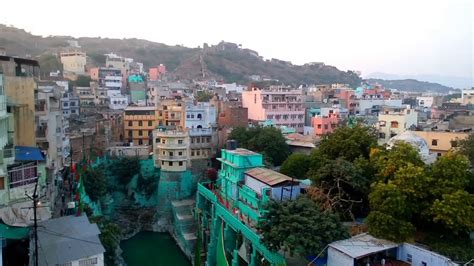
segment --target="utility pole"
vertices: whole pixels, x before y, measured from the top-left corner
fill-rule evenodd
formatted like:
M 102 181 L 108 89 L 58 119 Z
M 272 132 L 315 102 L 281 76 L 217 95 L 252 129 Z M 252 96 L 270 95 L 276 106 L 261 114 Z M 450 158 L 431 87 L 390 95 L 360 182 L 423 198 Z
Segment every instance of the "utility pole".
M 34 233 L 34 249 L 35 247 L 34 254 L 34 266 L 38 266 L 38 236 L 37 231 L 38 233 L 37 220 L 37 211 L 39 200 L 39 196 L 37 192 L 39 176 L 36 180 L 34 191 L 32 196 L 28 195 L 25 191 L 26 196 L 33 201 L 33 207 L 29 207 L 29 208 L 33 208 L 33 212 L 34 218 L 33 216 L 34 222 L 34 227 L 33 225 Z

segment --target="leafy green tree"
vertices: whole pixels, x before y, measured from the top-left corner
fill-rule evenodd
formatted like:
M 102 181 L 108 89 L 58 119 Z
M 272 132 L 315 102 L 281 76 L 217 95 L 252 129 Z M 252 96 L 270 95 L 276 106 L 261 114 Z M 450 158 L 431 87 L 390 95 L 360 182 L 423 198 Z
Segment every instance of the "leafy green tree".
M 469 162 L 467 158 L 463 155 L 458 153 L 454 153 L 448 152 L 448 153 L 440 157 L 435 161 L 431 167 L 431 175 L 433 179 L 433 185 L 430 191 L 436 196 L 440 196 L 443 194 L 450 193 L 455 191 L 462 190 L 468 186 L 471 183 L 472 175 L 469 170 Z
M 209 100 L 211 100 L 214 95 L 212 92 L 208 91 L 198 91 L 195 97 L 195 99 L 199 102 L 209 102 Z
M 228 138 L 236 140 L 240 146 L 256 152 L 262 153 L 267 164 L 276 166 L 282 164 L 289 154 L 289 148 L 284 137 L 279 129 L 272 127 L 255 127 L 247 129 L 237 128 L 233 129 Z
M 282 202 L 272 201 L 268 203 L 267 210 L 258 225 L 258 229 L 262 236 L 263 243 L 270 249 L 274 251 L 284 250 L 292 255 L 296 254 L 300 255 L 317 254 L 328 244 L 334 241 L 346 238 L 348 236 L 347 231 L 340 222 L 338 216 L 331 212 L 325 211 L 315 202 L 304 196 L 301 196 L 295 200 Z
M 405 142 L 397 142 L 390 150 L 386 150 L 382 148 L 373 149 L 370 155 L 370 160 L 374 167 L 376 171 L 376 176 L 383 180 L 387 180 L 394 177 L 395 172 L 401 168 L 405 167 L 409 164 L 416 166 L 423 166 L 424 163 L 418 151 L 414 147 L 409 144 Z
M 402 193 L 397 185 L 390 183 L 377 182 L 373 185 L 373 189 L 369 196 L 371 211 L 366 220 L 369 227 L 369 231 L 372 235 L 394 241 L 404 241 L 411 238 L 415 231 L 415 226 L 411 223 L 412 215 L 411 205 L 407 201 L 407 196 Z
M 456 141 L 459 148 L 460 153 L 468 157 L 469 160 L 471 164 L 471 167 L 474 167 L 474 134 L 469 134 L 469 136 L 465 139 Z
M 110 221 L 102 216 L 90 217 L 91 222 L 97 224 L 99 228 L 101 233 L 99 236 L 100 240 L 106 251 L 104 255 L 105 259 L 105 265 L 117 265 L 116 260 L 116 251 L 120 242 L 122 234 L 121 228 L 116 224 Z
M 90 77 L 88 76 L 82 75 L 78 75 L 77 79 L 73 82 L 73 85 L 77 87 L 88 87 L 90 86 L 90 82 L 92 81 Z
M 352 128 L 347 126 L 339 127 L 331 134 L 324 136 L 321 141 L 319 147 L 320 153 L 329 158 L 330 159 L 335 159 L 339 157 L 342 157 L 351 162 L 361 156 L 365 158 L 369 158 L 371 148 L 377 145 L 377 136 L 375 130 L 371 127 L 357 125 Z
M 152 177 L 154 176 L 146 178 L 141 174 L 138 175 L 137 184 L 137 189 L 140 191 L 149 199 L 157 189 L 157 180 Z
M 91 168 L 87 169 L 83 176 L 84 186 L 87 193 L 91 200 L 95 201 L 99 199 L 105 195 L 107 190 L 107 184 L 106 177 L 104 173 L 103 168 L 99 167 Z
M 457 235 L 460 233 L 468 234 L 474 230 L 474 195 L 462 190 L 458 190 L 449 194 L 443 194 L 441 199 L 436 199 L 433 204 L 430 211 L 432 212 L 434 222 L 440 223 Z
M 285 160 L 281 166 L 280 171 L 282 173 L 288 176 L 290 176 L 299 179 L 305 179 L 306 177 L 306 173 L 308 172 L 309 168 L 310 160 L 309 156 L 306 155 L 301 153 L 293 153 Z
M 130 182 L 134 175 L 139 174 L 140 170 L 140 163 L 138 158 L 137 158 L 120 157 L 120 158 L 113 160 L 110 166 L 111 173 L 118 179 L 119 183 L 123 185 L 127 185 Z

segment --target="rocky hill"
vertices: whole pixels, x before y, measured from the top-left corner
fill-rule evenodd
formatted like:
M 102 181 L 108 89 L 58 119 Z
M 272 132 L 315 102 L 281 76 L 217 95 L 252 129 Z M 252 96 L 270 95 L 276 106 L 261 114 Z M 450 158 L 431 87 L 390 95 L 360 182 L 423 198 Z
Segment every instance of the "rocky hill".
M 67 40 L 77 40 L 82 48 L 88 55 L 92 64 L 99 65 L 104 64 L 105 58 L 103 54 L 113 52 L 123 56 L 133 58 L 139 62 L 143 62 L 145 67 L 149 67 L 159 64 L 165 64 L 175 77 L 182 79 L 193 79 L 212 78 L 226 82 L 249 83 L 251 75 L 257 75 L 263 78 L 277 80 L 283 83 L 296 85 L 305 84 L 345 83 L 355 86 L 359 85 L 361 80 L 355 73 L 340 71 L 336 67 L 320 64 L 293 65 L 289 62 L 275 59 L 265 60 L 254 51 L 247 49 L 242 49 L 236 44 L 222 42 L 217 45 L 200 48 L 189 48 L 181 46 L 172 46 L 140 39 L 123 39 L 95 38 L 85 37 L 76 39 L 68 36 L 50 36 L 46 37 L 36 36 L 17 28 L 0 25 L 0 46 L 5 48 L 8 55 L 25 56 L 30 56 L 39 60 L 44 73 L 61 68 L 57 56 L 58 52 L 68 48 Z

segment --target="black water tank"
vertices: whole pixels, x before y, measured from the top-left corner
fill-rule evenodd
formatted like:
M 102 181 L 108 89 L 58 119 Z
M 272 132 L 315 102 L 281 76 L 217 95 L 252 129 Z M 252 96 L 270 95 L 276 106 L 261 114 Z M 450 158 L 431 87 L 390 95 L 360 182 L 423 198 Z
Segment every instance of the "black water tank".
M 237 141 L 235 140 L 228 140 L 227 142 L 226 149 L 229 150 L 233 150 L 237 149 Z

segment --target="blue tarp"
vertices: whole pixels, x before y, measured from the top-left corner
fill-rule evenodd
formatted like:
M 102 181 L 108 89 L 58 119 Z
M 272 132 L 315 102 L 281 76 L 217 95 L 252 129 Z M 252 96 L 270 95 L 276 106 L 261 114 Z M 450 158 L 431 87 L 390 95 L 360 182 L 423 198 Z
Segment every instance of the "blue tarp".
M 41 161 L 45 160 L 44 157 L 39 148 L 35 147 L 23 146 L 15 146 L 15 161 Z

